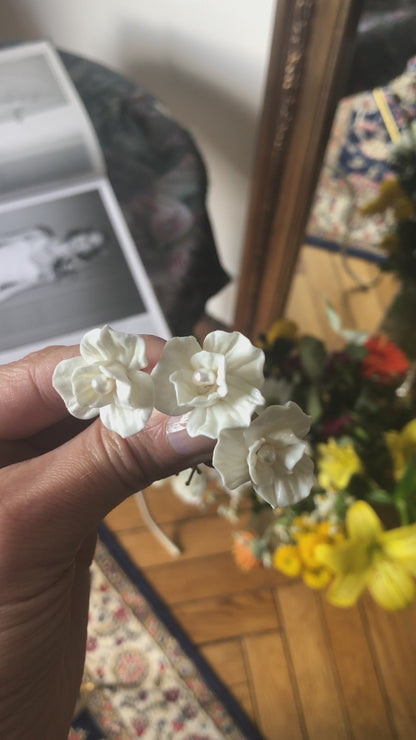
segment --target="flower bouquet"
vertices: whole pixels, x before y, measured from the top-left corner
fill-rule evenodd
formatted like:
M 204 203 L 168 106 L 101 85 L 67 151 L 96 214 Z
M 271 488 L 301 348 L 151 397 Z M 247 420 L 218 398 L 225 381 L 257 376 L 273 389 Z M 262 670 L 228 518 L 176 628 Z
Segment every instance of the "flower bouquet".
M 123 438 L 142 432 L 155 409 L 171 418 L 179 415 L 191 438 L 201 434 L 215 440 L 211 473 L 187 476 L 185 487 L 194 486 L 187 499 L 199 502 L 216 499 L 219 512 L 239 522 L 240 513 L 250 517 L 244 531 L 236 532 L 234 551 L 238 563 L 245 569 L 261 565 L 274 567 L 289 576 L 302 577 L 307 585 L 317 588 L 328 586 L 328 599 L 338 606 L 350 606 L 366 588 L 385 609 L 401 609 L 415 599 L 416 551 L 416 403 L 408 361 L 402 351 L 381 336 L 368 337 L 345 330 L 346 344 L 342 351 L 329 352 L 321 341 L 311 336 L 300 336 L 293 322 L 278 321 L 262 339 L 262 348 L 255 347 L 239 332 L 214 331 L 205 338 L 202 348 L 194 337 L 174 337 L 167 342 L 156 365 L 150 369 L 143 337 L 118 332 L 107 326 L 91 330 L 81 339 L 80 356 L 61 361 L 55 370 L 52 382 L 73 416 L 88 421 L 98 416 L 107 429 Z M 333 310 L 330 317 L 334 327 L 340 322 Z
M 330 602 L 339 607 L 353 605 L 366 588 L 382 607 L 393 610 L 403 608 L 415 599 L 416 553 L 416 397 L 408 375 L 409 361 L 400 349 L 383 337 L 345 331 L 345 345 L 341 351 L 329 351 L 321 341 L 311 336 L 300 336 L 294 323 L 280 319 L 261 340 L 265 356 L 265 385 L 262 391 L 269 405 L 293 403 L 304 409 L 311 418 L 311 427 L 306 439 L 316 470 L 316 480 L 311 495 L 292 505 L 286 500 L 272 511 L 251 485 L 244 485 L 227 494 L 226 487 L 219 488 L 211 479 L 206 490 L 198 479 L 199 501 L 219 501 L 218 511 L 236 524 L 233 551 L 237 563 L 246 570 L 256 567 L 272 567 L 291 577 L 301 578 L 311 588 L 327 588 L 326 595 Z M 183 483 L 175 483 L 178 492 Z M 244 530 L 238 527 L 244 519 Z

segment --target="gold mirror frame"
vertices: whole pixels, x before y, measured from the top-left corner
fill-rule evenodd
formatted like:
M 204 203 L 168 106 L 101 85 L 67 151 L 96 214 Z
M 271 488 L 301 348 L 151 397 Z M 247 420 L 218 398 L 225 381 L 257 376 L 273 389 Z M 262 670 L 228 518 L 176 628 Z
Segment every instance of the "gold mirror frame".
M 283 314 L 306 225 L 335 110 L 347 74 L 363 0 L 277 0 L 277 4 L 263 108 L 259 123 L 257 149 L 253 172 L 252 186 L 234 326 L 255 341 L 261 332 L 266 331 L 274 320 Z

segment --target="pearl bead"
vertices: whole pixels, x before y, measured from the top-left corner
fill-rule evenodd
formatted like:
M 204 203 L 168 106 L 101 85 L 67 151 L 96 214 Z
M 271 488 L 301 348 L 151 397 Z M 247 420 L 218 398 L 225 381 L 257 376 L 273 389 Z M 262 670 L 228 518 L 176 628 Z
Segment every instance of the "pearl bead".
M 274 464 L 276 461 L 276 453 L 272 445 L 268 443 L 264 443 L 260 448 L 257 453 L 257 457 L 260 462 L 270 465 Z
M 200 386 L 213 386 L 216 380 L 216 376 L 214 372 L 209 370 L 196 370 L 193 374 L 192 378 L 195 385 Z
M 102 374 L 99 374 L 92 379 L 91 384 L 92 388 L 97 394 L 102 396 L 106 395 L 110 393 L 114 390 L 115 386 L 115 380 L 106 376 Z

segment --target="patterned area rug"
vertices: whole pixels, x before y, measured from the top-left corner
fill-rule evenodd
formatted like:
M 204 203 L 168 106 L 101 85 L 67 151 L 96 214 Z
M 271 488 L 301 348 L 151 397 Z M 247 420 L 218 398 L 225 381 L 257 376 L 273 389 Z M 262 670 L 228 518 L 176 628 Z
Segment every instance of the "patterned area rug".
M 409 121 L 416 119 L 416 56 L 408 62 L 405 72 L 385 88 L 367 92 L 343 99 L 338 106 L 307 228 L 307 243 L 318 246 L 339 251 L 343 248 L 351 254 L 377 260 L 383 257 L 378 245 L 388 224 L 384 216 L 365 217 L 360 216 L 360 207 L 377 196 L 379 183 L 392 174 L 387 163 L 393 139 L 404 131 Z
M 227 690 L 193 646 L 167 608 L 107 529 L 103 525 L 92 571 L 92 586 L 85 675 L 69 740 L 131 740 L 138 737 L 147 740 L 261 740 L 261 736 Z

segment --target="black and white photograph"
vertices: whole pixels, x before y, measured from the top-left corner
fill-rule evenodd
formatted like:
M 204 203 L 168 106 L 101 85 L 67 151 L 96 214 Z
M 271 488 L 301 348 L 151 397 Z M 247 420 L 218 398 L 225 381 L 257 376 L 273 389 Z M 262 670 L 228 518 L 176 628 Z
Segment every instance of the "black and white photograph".
M 57 54 L 46 42 L 1 49 L 0 56 L 0 154 L 1 162 L 0 197 L 24 190 L 87 175 L 103 174 L 104 168 L 101 154 L 92 126 Z
M 27 55 L 22 55 L 21 51 L 10 54 L 4 49 L 0 61 L 0 125 L 7 122 L 19 123 L 30 116 L 68 105 L 68 100 L 53 72 L 44 53 L 40 49 Z
M 149 304 L 150 289 L 143 274 L 138 276 L 141 264 L 134 252 L 135 248 L 130 244 L 130 254 L 126 254 L 126 244 L 129 240 L 128 232 L 122 234 L 123 246 L 120 240 L 120 225 L 115 227 L 105 200 L 112 196 L 105 183 L 71 190 L 62 194 L 56 192 L 35 200 L 20 201 L 19 206 L 0 206 L 0 358 L 12 356 L 23 347 L 42 346 L 54 340 L 78 340 L 86 328 L 107 323 L 114 325 L 126 324 L 128 330 L 148 330 L 166 334 L 162 319 L 155 318 L 158 308 Z M 139 317 L 146 320 L 146 326 L 140 329 Z M 139 286 L 140 278 L 143 282 L 145 296 Z M 113 210 L 118 208 L 112 203 Z

